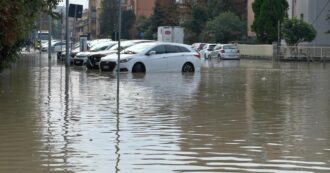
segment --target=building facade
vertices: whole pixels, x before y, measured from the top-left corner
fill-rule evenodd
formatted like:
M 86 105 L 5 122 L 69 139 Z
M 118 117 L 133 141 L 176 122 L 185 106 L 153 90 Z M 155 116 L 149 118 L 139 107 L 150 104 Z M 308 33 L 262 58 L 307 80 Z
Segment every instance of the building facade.
M 89 33 L 90 39 L 94 39 L 99 38 L 100 34 L 100 17 L 102 8 L 101 5 L 101 1 L 103 0 L 89 0 L 89 20 L 88 18 Z
M 303 20 L 308 23 L 313 25 L 317 32 L 317 35 L 315 39 L 311 44 L 317 46 L 330 46 L 330 34 L 326 34 L 327 31 L 330 30 L 330 21 L 325 20 L 330 12 L 330 2 L 327 0 L 287 0 L 289 5 L 288 16 L 291 20 L 294 17 Z M 255 33 L 253 32 L 251 27 L 253 23 L 254 19 L 254 14 L 252 8 L 252 4 L 255 0 L 248 0 L 248 12 L 247 10 L 248 18 L 248 36 L 253 37 L 255 36 Z
M 75 30 L 74 35 L 75 33 L 74 37 L 76 42 L 79 41 L 79 37 L 82 35 L 88 35 L 89 33 L 89 11 L 90 10 L 86 9 L 83 11 L 82 18 L 76 20 L 75 25 Z
M 330 46 L 330 34 L 326 34 L 327 31 L 330 30 L 330 21 L 327 21 L 326 19 L 329 13 L 330 7 L 330 2 L 327 0 L 288 0 L 289 6 L 289 10 L 288 14 L 289 18 L 293 18 L 294 17 L 298 19 L 304 20 L 304 21 L 313 25 L 317 32 L 317 35 L 315 39 L 311 44 L 317 46 Z
M 138 17 L 145 16 L 145 17 L 149 17 L 153 14 L 153 10 L 155 5 L 155 1 L 157 0 L 126 0 L 125 4 L 123 5 L 125 6 L 127 10 L 133 10 L 136 16 Z

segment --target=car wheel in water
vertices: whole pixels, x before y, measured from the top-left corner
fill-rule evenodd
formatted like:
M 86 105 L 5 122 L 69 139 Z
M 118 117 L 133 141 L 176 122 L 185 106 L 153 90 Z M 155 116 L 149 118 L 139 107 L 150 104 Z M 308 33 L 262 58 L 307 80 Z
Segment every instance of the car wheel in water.
M 145 73 L 146 71 L 145 66 L 141 63 L 136 63 L 133 67 L 132 72 L 135 73 Z
M 189 63 L 185 63 L 182 68 L 182 72 L 185 72 L 183 73 L 188 72 L 194 72 L 195 70 L 193 64 L 192 64 L 188 62 Z

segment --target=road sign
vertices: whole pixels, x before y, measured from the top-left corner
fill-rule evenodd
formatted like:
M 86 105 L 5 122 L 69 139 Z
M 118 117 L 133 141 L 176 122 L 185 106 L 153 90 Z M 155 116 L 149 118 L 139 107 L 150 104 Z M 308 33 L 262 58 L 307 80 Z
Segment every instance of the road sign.
M 69 17 L 78 18 L 82 18 L 83 9 L 83 5 L 75 4 L 70 4 L 69 7 Z

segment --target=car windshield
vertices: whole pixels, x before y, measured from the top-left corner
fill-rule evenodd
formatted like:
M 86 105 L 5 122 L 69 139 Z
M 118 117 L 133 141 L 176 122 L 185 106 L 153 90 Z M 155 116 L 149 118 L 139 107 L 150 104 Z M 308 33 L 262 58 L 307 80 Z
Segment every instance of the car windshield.
M 144 52 L 150 48 L 154 45 L 156 44 L 153 43 L 145 43 L 141 44 L 138 44 L 130 47 L 122 51 L 121 53 L 126 54 L 139 54 Z
M 201 49 L 206 45 L 204 44 L 200 44 L 198 48 Z
M 111 45 L 108 43 L 101 43 L 99 44 L 98 44 L 90 48 L 90 51 L 93 52 L 105 50 Z
M 134 45 L 135 43 L 131 41 L 125 41 L 121 43 L 121 49 L 124 49 Z M 109 50 L 118 50 L 118 44 L 116 44 L 116 45 L 110 48 Z
M 214 49 L 216 45 L 210 45 L 209 48 L 211 50 L 213 50 Z
M 224 49 L 237 49 L 237 47 L 233 45 L 224 45 Z

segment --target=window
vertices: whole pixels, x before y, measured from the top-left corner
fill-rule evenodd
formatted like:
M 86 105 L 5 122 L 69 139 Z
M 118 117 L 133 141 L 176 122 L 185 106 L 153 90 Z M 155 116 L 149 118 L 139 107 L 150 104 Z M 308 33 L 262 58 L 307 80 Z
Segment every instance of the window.
M 236 49 L 238 48 L 234 45 L 224 45 L 224 49 Z
M 154 51 L 157 53 L 155 54 L 163 54 L 167 51 L 165 51 L 165 47 L 162 45 L 158 46 L 157 46 L 150 50 L 149 52 Z
M 190 50 L 184 47 L 180 46 L 178 46 L 178 47 L 181 53 L 182 52 L 192 52 Z
M 215 47 L 214 50 L 218 50 L 222 47 L 219 45 Z
M 179 48 L 177 46 L 169 45 L 165 45 L 166 51 L 166 53 L 176 53 L 181 52 Z
M 216 45 L 209 45 L 209 46 L 208 50 L 212 51 L 212 49 L 213 51 Z

